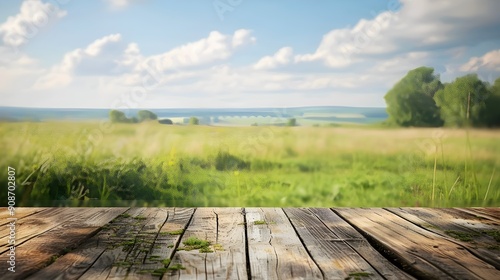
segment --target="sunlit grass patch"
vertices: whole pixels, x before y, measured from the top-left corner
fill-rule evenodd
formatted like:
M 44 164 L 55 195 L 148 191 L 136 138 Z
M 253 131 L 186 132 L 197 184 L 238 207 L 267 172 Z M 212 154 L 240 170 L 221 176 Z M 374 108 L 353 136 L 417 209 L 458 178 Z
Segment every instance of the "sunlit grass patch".
M 0 166 L 16 168 L 18 204 L 22 206 L 91 205 L 104 205 L 185 206 L 267 206 L 282 207 L 311 206 L 321 207 L 354 206 L 498 206 L 500 202 L 498 167 L 500 152 L 500 132 L 496 130 L 470 130 L 470 151 L 468 149 L 464 130 L 442 129 L 385 129 L 358 127 L 254 127 L 165 126 L 153 123 L 113 125 L 109 132 L 101 131 L 98 123 L 45 122 L 41 123 L 0 123 L 0 131 L 3 136 L 0 141 L 5 153 Z M 438 142 L 435 138 L 436 132 L 443 136 Z M 6 183 L 6 177 L 1 177 L 0 182 Z M 0 192 L 0 199 L 6 195 Z

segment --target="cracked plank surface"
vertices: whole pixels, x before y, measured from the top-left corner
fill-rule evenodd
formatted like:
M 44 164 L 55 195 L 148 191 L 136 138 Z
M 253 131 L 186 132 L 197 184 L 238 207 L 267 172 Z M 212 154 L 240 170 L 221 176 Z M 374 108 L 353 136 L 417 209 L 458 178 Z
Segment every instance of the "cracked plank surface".
M 189 225 L 183 235 L 179 246 L 179 250 L 175 254 L 170 265 L 167 273 L 168 279 L 240 279 L 247 279 L 245 248 L 245 236 L 243 212 L 241 208 L 197 208 Z M 203 241 L 207 241 L 211 244 L 205 248 L 207 252 L 200 248 L 196 248 L 190 249 L 185 243 L 194 238 Z M 178 265 L 182 266 L 184 269 L 171 269 Z
M 118 264 L 125 265 L 125 260 L 132 247 L 136 243 L 137 235 L 145 224 L 148 217 L 148 213 L 145 208 L 131 208 L 110 225 L 111 234 L 109 240 L 103 244 L 99 243 L 100 246 L 104 246 L 104 249 L 91 264 L 90 267 L 86 268 L 83 273 L 78 279 L 107 279 L 108 276 L 112 275 L 112 271 L 116 273 L 116 267 Z
M 482 219 L 470 214 L 452 209 L 409 208 L 388 208 L 387 210 L 407 220 L 432 232 L 439 234 L 451 241 L 465 247 L 477 257 L 499 269 L 500 269 L 500 248 L 491 246 L 495 241 L 494 235 L 500 231 L 500 225 L 494 222 L 488 223 Z
M 497 265 L 500 233 L 499 222 L 495 216 L 500 208 L 449 208 L 445 209 L 411 208 L 366 209 L 348 208 L 166 208 L 51 208 L 41 209 L 19 208 L 17 222 L 16 272 L 2 275 L 3 279 L 169 279 L 404 279 L 500 279 L 500 272 Z M 0 256 L 0 269 L 8 269 L 6 250 Z M 452 235 L 458 232 L 473 237 L 470 242 Z M 198 238 L 198 248 L 183 243 L 194 237 Z M 4 239 L 9 232 L 6 226 L 0 229 Z
M 15 208 L 15 211 L 13 216 L 11 216 L 9 212 L 7 207 L 0 207 L 0 225 L 4 225 L 10 223 L 6 220 L 9 218 L 15 218 L 19 220 L 23 218 L 40 212 L 46 210 L 51 208 L 43 207 L 27 207 Z
M 246 212 L 249 258 L 251 274 L 253 279 L 323 279 L 321 271 L 308 253 L 282 209 L 278 208 L 245 208 Z
M 3 279 L 23 279 L 35 272 L 41 269 L 48 263 L 55 259 L 54 257 L 65 253 L 66 250 L 78 245 L 98 231 L 98 229 L 109 222 L 125 210 L 122 208 L 89 208 L 84 211 L 79 210 L 78 214 L 70 215 L 71 220 L 64 220 L 60 223 L 54 222 L 57 225 L 22 244 L 17 247 L 16 252 L 17 259 L 16 260 L 16 273 L 3 275 Z M 3 261 L 0 264 L 0 271 L 7 271 L 7 263 Z M 63 210 L 78 210 L 76 207 L 72 209 L 60 209 Z M 41 212 L 46 213 L 47 211 Z
M 147 253 L 146 260 L 140 267 L 137 279 L 158 279 L 153 276 L 154 272 L 165 268 L 165 264 L 161 262 L 161 260 L 172 259 L 176 249 L 179 245 L 181 237 L 188 225 L 194 212 L 194 208 L 174 208 L 169 210 L 167 220 L 160 229 L 159 233 L 153 243 L 151 250 Z
M 350 225 L 336 214 L 330 209 L 322 208 L 310 208 L 309 211 L 317 217 L 317 222 L 323 225 L 341 241 L 353 249 L 358 254 L 385 279 L 399 280 L 402 279 L 415 279 L 403 271 L 402 271 L 385 258 L 369 244 L 367 240 L 357 231 Z M 331 233 L 326 236 L 331 237 Z M 324 232 L 326 229 L 322 229 Z
M 484 262 L 470 253 L 463 247 L 447 240 L 436 234 L 426 230 L 386 210 L 377 208 L 367 209 L 346 209 L 342 208 L 335 211 L 368 236 L 376 241 L 387 250 L 391 251 L 396 257 L 407 264 L 419 278 L 432 279 L 500 279 L 500 271 L 496 270 L 493 266 Z
M 366 275 L 366 279 L 383 279 L 373 267 L 368 263 L 351 247 L 346 243 L 344 239 L 340 238 L 326 226 L 309 209 L 285 208 L 285 212 L 289 218 L 305 246 L 322 271 L 325 278 L 330 279 L 345 279 L 357 273 Z
M 63 224 L 68 221 L 75 219 L 81 215 L 82 211 L 77 208 L 50 208 L 48 209 L 23 218 L 16 221 L 16 243 L 18 246 L 31 239 Z M 5 239 L 9 233 L 9 228 L 5 226 L 0 229 L 0 238 Z M 0 247 L 0 254 L 8 251 L 8 244 L 2 244 Z
M 467 212 L 467 213 L 488 219 L 498 222 L 500 222 L 500 208 L 498 207 L 490 208 L 478 207 L 475 207 L 471 208 L 455 208 L 461 211 Z

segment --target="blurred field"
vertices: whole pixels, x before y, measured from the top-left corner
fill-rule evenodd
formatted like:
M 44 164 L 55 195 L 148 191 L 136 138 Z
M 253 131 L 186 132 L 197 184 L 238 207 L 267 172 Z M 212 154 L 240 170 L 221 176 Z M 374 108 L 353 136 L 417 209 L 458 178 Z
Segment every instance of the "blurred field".
M 9 165 L 17 170 L 17 203 L 23 205 L 118 205 L 123 204 L 181 206 L 313 206 L 323 207 L 346 206 L 500 206 L 500 183 L 498 165 L 500 157 L 500 130 L 469 130 L 471 144 L 467 144 L 466 130 L 440 129 L 385 129 L 366 126 L 354 127 L 280 127 L 273 126 L 237 127 L 203 126 L 167 126 L 155 122 L 136 124 L 112 124 L 105 122 L 71 122 L 9 123 L 0 123 L 1 138 L 0 144 L 4 153 L 0 164 L 4 171 Z M 0 178 L 2 185 L 7 186 L 7 174 Z M 6 205 L 6 191 L 0 197 L 2 205 Z

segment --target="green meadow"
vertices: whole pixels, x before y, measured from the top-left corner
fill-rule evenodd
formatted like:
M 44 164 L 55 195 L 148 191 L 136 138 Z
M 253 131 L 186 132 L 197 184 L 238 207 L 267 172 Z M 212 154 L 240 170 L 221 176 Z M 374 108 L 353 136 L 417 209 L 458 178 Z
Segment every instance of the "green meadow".
M 500 197 L 498 161 L 500 157 L 500 130 L 428 128 L 384 128 L 372 126 L 301 126 L 291 127 L 269 126 L 250 126 L 228 127 L 216 126 L 162 125 L 154 121 L 136 124 L 118 124 L 106 122 L 76 122 L 51 121 L 47 122 L 0 122 L 1 142 L 4 152 L 0 167 L 7 173 L 8 166 L 16 169 L 16 206 L 43 206 L 62 205 L 85 206 L 121 205 L 174 206 L 270 206 L 282 207 L 315 206 L 322 207 L 361 206 L 500 206 Z M 1 176 L 1 184 L 7 187 L 7 176 Z M 1 192 L 1 202 L 6 202 L 6 192 Z

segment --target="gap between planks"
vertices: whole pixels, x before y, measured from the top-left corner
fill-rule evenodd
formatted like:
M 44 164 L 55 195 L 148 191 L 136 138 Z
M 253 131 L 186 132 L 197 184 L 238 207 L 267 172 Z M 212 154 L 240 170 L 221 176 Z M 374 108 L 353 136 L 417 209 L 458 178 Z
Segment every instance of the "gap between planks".
M 135 240 L 125 253 L 121 248 L 108 248 L 110 244 L 128 241 L 110 238 L 110 228 L 101 228 L 98 234 L 85 241 L 82 245 L 33 275 L 31 279 L 135 279 L 160 279 L 149 272 L 161 269 L 164 279 L 189 279 L 197 276 L 223 279 L 346 279 L 355 273 L 362 273 L 372 279 L 410 279 L 414 278 L 398 267 L 419 277 L 466 278 L 500 276 L 497 270 L 471 255 L 456 249 L 460 244 L 422 224 L 435 219 L 427 213 L 435 210 L 410 209 L 412 213 L 391 209 L 257 208 L 176 208 L 132 208 L 127 211 L 132 217 L 118 225 L 117 234 L 140 237 L 148 244 L 145 248 Z M 78 226 L 76 222 L 71 223 L 67 218 L 84 215 L 81 210 L 67 215 L 50 208 L 36 212 L 24 211 L 22 234 L 25 249 L 30 243 L 37 246 L 57 229 Z M 212 253 L 203 253 L 192 251 L 177 251 L 190 236 L 210 241 Z M 51 213 L 62 218 L 42 226 L 42 232 L 33 233 L 27 225 L 44 217 Z M 402 249 L 406 235 L 426 237 L 419 247 Z M 172 260 L 168 267 L 179 265 L 185 269 L 168 270 L 152 256 Z M 457 209 L 449 211 L 484 213 L 497 213 L 490 209 L 467 210 Z M 454 251 L 454 256 L 465 256 L 466 264 L 448 260 Z M 382 257 L 383 250 L 390 250 L 396 261 Z M 182 233 L 174 236 L 159 234 L 181 229 Z M 427 248 L 428 243 L 439 244 L 437 248 Z M 39 263 L 30 270 L 35 271 L 41 267 Z M 385 239 L 380 233 L 390 236 L 392 240 Z M 129 226 L 132 221 L 139 223 L 133 227 Z M 450 268 L 453 276 L 446 270 Z M 145 219 L 133 219 L 140 216 Z

